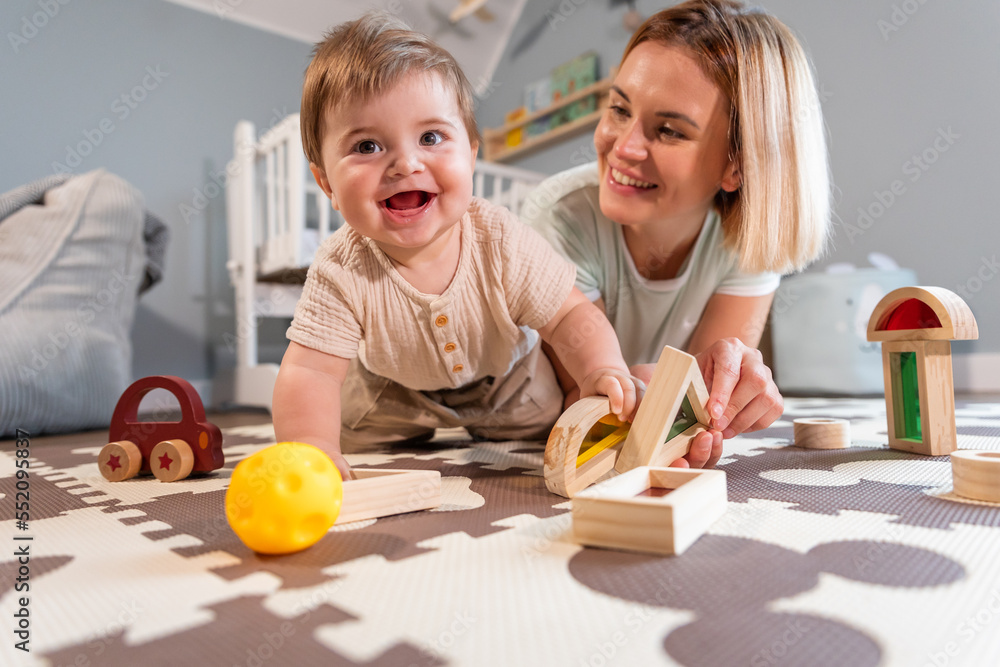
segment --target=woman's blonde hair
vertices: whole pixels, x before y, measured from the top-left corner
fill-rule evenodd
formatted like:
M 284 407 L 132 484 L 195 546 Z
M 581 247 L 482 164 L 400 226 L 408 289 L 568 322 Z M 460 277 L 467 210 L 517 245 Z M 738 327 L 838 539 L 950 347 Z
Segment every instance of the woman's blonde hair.
M 464 73 L 451 55 L 427 36 L 411 30 L 401 20 L 385 12 L 369 12 L 359 19 L 336 26 L 314 47 L 312 59 L 305 72 L 300 114 L 300 122 L 303 147 L 309 162 L 322 166 L 321 146 L 326 112 L 335 105 L 357 102 L 364 103 L 387 91 L 407 74 L 417 71 L 435 71 L 456 94 L 458 106 L 471 144 L 475 146 L 481 143 L 475 116 L 475 102 L 472 88 Z
M 730 131 L 730 155 L 739 163 L 743 182 L 735 192 L 718 191 L 715 202 L 721 214 L 727 244 L 738 253 L 742 271 L 772 271 L 786 273 L 799 270 L 822 253 L 829 233 L 830 207 L 830 177 L 822 111 L 809 60 L 792 32 L 773 16 L 731 0 L 690 0 L 652 15 L 633 35 L 624 52 L 622 63 L 639 43 L 650 41 L 687 48 L 731 102 Z

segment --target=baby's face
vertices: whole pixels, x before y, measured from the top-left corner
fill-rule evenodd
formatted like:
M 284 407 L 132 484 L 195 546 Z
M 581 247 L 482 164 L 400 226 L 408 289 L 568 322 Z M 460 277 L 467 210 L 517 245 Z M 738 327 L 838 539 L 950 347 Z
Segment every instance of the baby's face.
M 314 174 L 348 224 L 359 233 L 372 239 L 392 257 L 396 251 L 409 255 L 441 238 L 465 213 L 471 201 L 476 146 L 471 145 L 458 105 L 456 95 L 437 74 L 420 71 L 408 74 L 387 92 L 365 103 L 342 104 L 327 112 L 322 148 L 323 165 L 313 165 Z

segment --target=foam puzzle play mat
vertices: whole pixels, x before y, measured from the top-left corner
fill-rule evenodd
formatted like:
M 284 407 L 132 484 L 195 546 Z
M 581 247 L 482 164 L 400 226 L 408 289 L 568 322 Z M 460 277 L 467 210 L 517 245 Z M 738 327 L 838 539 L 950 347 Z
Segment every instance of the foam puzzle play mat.
M 440 502 L 433 508 L 335 525 L 309 548 L 285 555 L 261 555 L 246 547 L 227 522 L 224 497 L 236 464 L 275 443 L 266 415 L 220 418 L 225 466 L 167 484 L 148 474 L 113 483 L 100 474 L 97 457 L 109 438 L 106 431 L 5 443 L 0 454 L 0 497 L 7 554 L 2 559 L 2 613 L 7 622 L 0 658 L 3 665 L 594 665 L 996 665 L 1000 654 L 1000 503 L 964 498 L 954 492 L 949 456 L 927 456 L 888 448 L 885 409 L 882 399 L 787 399 L 784 417 L 766 430 L 729 440 L 717 470 L 725 473 L 725 509 L 680 556 L 584 546 L 574 539 L 572 501 L 547 490 L 543 474 L 544 442 L 473 443 L 456 433 L 418 448 L 395 449 L 351 457 L 357 470 L 423 470 L 440 472 Z M 958 449 L 1000 453 L 1000 404 L 956 403 Z M 850 422 L 850 446 L 817 450 L 793 444 L 796 419 Z M 16 518 L 19 460 L 30 461 L 30 520 L 25 527 Z M 25 616 L 30 654 L 18 649 L 18 615 Z

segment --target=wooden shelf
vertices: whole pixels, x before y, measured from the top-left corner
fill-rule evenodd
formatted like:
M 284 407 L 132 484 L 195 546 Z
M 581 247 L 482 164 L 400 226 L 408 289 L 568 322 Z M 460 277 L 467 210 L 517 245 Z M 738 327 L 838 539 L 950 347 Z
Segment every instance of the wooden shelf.
M 508 123 L 496 128 L 488 128 L 484 130 L 484 160 L 494 162 L 505 162 L 552 144 L 597 124 L 604 110 L 613 77 L 608 77 L 568 95 L 558 102 L 531 113 L 516 121 Z M 550 115 L 591 95 L 597 95 L 596 110 L 538 135 L 526 138 L 517 146 L 507 147 L 506 140 L 508 133 L 519 128 L 525 128 L 537 119 Z

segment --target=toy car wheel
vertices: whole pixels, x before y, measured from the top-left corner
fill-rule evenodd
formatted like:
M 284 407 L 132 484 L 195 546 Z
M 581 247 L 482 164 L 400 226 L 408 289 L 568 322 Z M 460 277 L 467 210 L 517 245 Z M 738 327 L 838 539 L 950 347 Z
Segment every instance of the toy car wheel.
M 194 463 L 194 455 L 190 446 L 183 440 L 176 439 L 159 442 L 152 450 L 149 461 L 151 471 L 160 481 L 171 482 L 184 479 L 191 473 Z
M 129 441 L 118 441 L 104 445 L 99 454 L 99 469 L 103 477 L 109 481 L 114 482 L 126 480 L 135 476 L 139 473 L 142 465 L 142 455 L 137 445 Z

